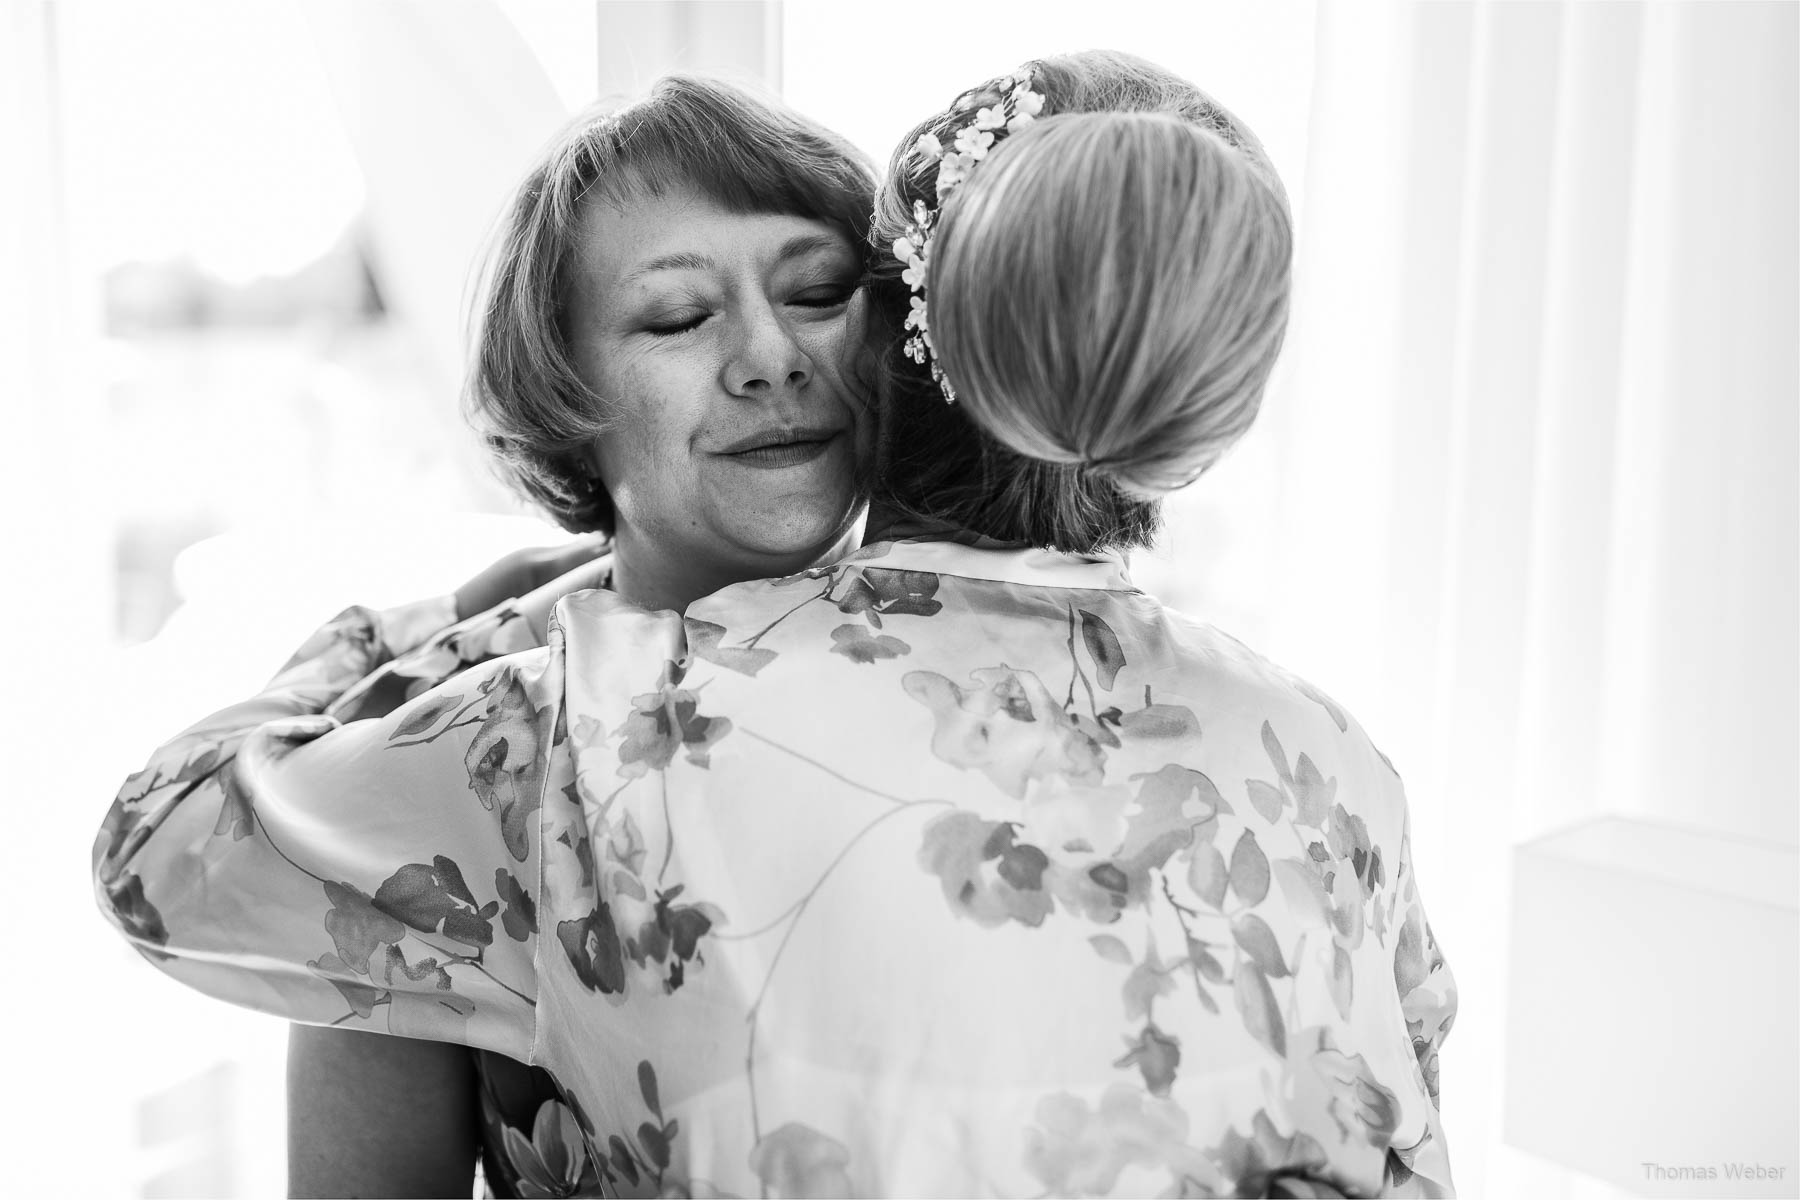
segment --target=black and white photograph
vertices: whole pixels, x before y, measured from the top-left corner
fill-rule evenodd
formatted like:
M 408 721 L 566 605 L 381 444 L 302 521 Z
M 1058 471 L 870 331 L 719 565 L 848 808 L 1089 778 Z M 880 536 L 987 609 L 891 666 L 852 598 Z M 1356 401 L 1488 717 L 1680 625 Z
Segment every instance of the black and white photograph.
M 7 694 L 0 748 L 15 777 L 3 868 L 13 912 L 6 1192 L 39 1197 L 1468 1197 L 1477 1199 L 1800 1198 L 1800 0 L 0 0 L 0 314 Z

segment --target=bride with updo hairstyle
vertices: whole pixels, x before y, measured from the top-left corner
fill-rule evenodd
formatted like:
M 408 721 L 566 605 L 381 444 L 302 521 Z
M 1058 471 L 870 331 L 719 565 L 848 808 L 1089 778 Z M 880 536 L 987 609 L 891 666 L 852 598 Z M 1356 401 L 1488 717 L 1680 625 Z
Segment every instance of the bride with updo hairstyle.
M 96 862 L 102 908 L 155 966 L 196 988 L 297 1021 L 472 1046 L 539 1068 L 551 1086 L 530 1125 L 506 1136 L 534 1194 L 840 1196 L 1447 1196 L 1454 1188 L 1439 1100 L 1439 1052 L 1455 1018 L 1456 987 L 1424 913 L 1401 778 L 1355 718 L 1328 695 L 1203 621 L 1172 611 L 1131 583 L 1125 553 L 1154 538 L 1163 496 L 1200 476 L 1251 424 L 1281 343 L 1288 308 L 1291 220 L 1279 181 L 1249 130 L 1189 83 L 1129 55 L 1090 52 L 1036 61 L 963 94 L 905 138 L 878 202 L 865 296 L 877 379 L 876 537 L 840 558 L 654 611 L 612 591 L 582 590 L 557 602 L 545 646 L 473 665 L 378 716 L 337 724 L 328 716 L 203 731 L 239 739 L 196 756 L 236 755 L 223 786 L 194 780 L 178 755 L 116 812 Z M 727 338 L 730 301 L 681 312 L 668 337 Z
M 1284 188 L 1253 132 L 1190 83 L 1146 60 L 1095 50 L 1032 63 L 1032 84 L 1049 114 L 994 145 L 942 213 L 930 265 L 930 320 L 938 364 L 957 382 L 956 405 L 895 345 L 890 361 L 891 433 L 880 441 L 881 500 L 900 513 L 1010 541 L 1075 550 L 1148 547 L 1160 527 L 1159 501 L 1209 468 L 1250 427 L 1282 343 L 1288 312 L 1292 225 Z M 921 135 L 950 146 L 961 124 L 1001 96 L 990 82 L 918 126 L 894 155 L 872 229 L 879 312 L 907 314 L 903 263 L 885 250 L 913 224 L 914 203 L 936 204 L 938 162 L 917 149 Z

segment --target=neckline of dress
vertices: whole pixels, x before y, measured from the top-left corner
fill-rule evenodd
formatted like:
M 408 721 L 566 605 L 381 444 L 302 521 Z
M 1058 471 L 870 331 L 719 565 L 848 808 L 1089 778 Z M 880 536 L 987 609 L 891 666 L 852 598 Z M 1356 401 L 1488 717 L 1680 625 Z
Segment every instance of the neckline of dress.
M 1007 545 L 986 540 L 970 543 L 942 538 L 921 537 L 871 543 L 837 561 L 829 570 L 847 568 L 919 571 L 1026 586 L 1109 591 L 1138 591 L 1130 579 L 1124 554 L 1112 550 L 1078 554 L 1045 548 Z

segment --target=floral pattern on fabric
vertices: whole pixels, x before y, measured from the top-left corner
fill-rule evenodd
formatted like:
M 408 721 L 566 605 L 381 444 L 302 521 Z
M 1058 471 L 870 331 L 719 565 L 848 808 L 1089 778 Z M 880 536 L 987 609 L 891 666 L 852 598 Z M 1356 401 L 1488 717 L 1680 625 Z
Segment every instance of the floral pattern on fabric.
M 511 600 L 461 622 L 453 622 L 448 596 L 381 613 L 352 608 L 314 633 L 255 700 L 211 718 L 160 749 L 149 765 L 128 781 L 111 811 L 97 851 L 104 859 L 124 852 L 120 836 L 136 827 L 148 796 L 174 788 L 217 787 L 222 801 L 212 834 L 239 840 L 252 836 L 254 821 L 249 792 L 233 767 L 244 734 L 274 718 L 325 713 L 341 722 L 379 718 L 471 667 L 537 644 Z M 378 1006 L 391 1002 L 393 976 L 442 987 L 444 1006 L 466 1005 L 448 985 L 457 956 L 408 958 L 398 947 L 409 931 L 443 933 L 451 941 L 475 948 L 491 937 L 496 910 L 502 934 L 520 943 L 536 935 L 534 899 L 514 873 L 500 868 L 493 879 L 493 900 L 478 906 L 455 864 L 446 859 L 406 866 L 372 895 L 336 880 L 324 886 L 331 948 L 304 963 L 307 970 L 335 987 L 353 1019 L 371 1018 Z M 492 1195 L 531 1195 L 524 1164 L 514 1162 L 519 1136 L 540 1144 L 538 1121 L 559 1094 L 549 1074 L 489 1053 L 476 1053 L 484 1136 L 484 1173 Z M 155 956 L 169 935 L 137 876 L 127 873 L 106 884 L 110 903 L 140 951 Z M 413 713 L 396 732 L 406 739 L 424 734 L 446 714 L 428 708 Z M 499 1075 L 517 1075 L 529 1081 L 531 1093 L 503 1096 L 492 1084 Z M 593 1195 L 591 1170 L 575 1190 L 541 1194 Z
M 494 1127 L 520 1194 L 1451 1194 L 1438 1102 L 1439 1054 L 1455 1013 L 1455 988 L 1419 901 L 1399 780 L 1353 719 L 1327 696 L 1208 627 L 1170 616 L 1130 586 L 1118 561 L 932 541 L 872 546 L 833 567 L 727 589 L 679 614 L 645 612 L 600 592 L 560 604 L 547 648 L 471 663 L 469 645 L 438 637 L 424 653 L 456 673 L 391 667 L 355 692 L 364 720 L 227 728 L 242 761 L 220 773 L 227 745 L 173 744 L 129 784 L 102 833 L 96 888 L 114 922 L 163 969 L 197 987 L 291 1017 L 455 1041 L 527 1060 L 556 1085 L 518 1118 Z M 178 882 L 201 863 L 214 892 L 274 884 L 262 924 L 232 926 Z M 343 676 L 371 655 L 328 638 L 314 647 L 318 671 Z

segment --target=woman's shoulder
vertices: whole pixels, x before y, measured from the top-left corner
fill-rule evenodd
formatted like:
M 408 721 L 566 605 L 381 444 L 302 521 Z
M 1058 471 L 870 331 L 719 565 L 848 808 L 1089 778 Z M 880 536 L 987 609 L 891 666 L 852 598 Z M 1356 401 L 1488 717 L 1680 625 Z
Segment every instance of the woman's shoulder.
M 1291 706 L 1302 712 L 1323 714 L 1342 734 L 1363 733 L 1360 725 L 1348 710 L 1315 684 L 1215 625 L 1175 609 L 1157 605 L 1169 627 L 1188 652 L 1207 665 L 1207 669 L 1226 674 L 1240 687 L 1274 705 Z
M 1256 772 L 1284 793 L 1303 798 L 1314 792 L 1386 826 L 1403 818 L 1403 793 L 1398 772 L 1351 710 L 1313 682 L 1213 624 L 1159 604 L 1135 609 L 1142 615 L 1134 632 L 1147 643 L 1148 675 L 1163 675 L 1166 693 L 1206 714 L 1202 757 L 1217 762 L 1230 758 L 1234 771 Z

